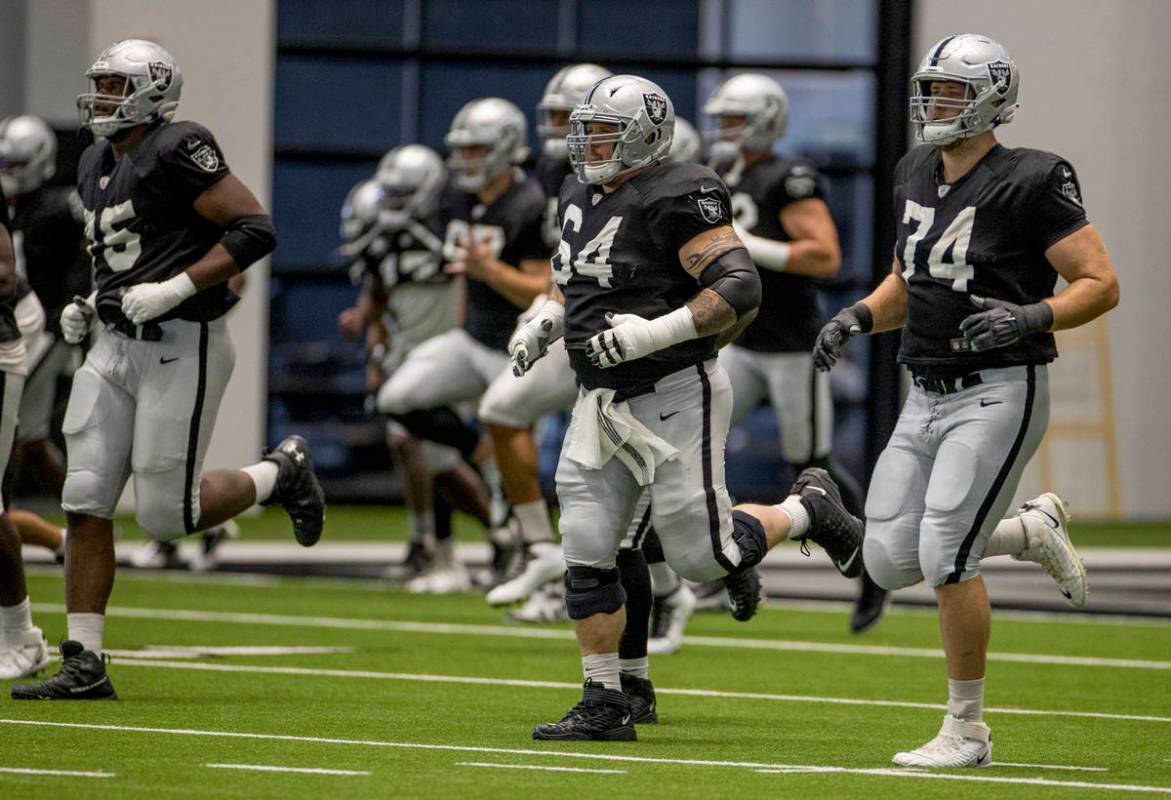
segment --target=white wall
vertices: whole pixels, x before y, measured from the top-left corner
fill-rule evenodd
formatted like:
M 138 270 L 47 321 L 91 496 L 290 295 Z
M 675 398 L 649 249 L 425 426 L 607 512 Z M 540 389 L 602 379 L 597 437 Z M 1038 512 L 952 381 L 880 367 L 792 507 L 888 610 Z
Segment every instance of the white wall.
M 1122 511 L 1125 516 L 1171 516 L 1171 424 L 1168 419 L 1171 390 L 1171 338 L 1168 334 L 1168 301 L 1171 297 L 1171 159 L 1166 155 L 1171 124 L 1171 71 L 1164 68 L 1166 32 L 1171 30 L 1171 3 L 1157 0 L 1106 2 L 1095 0 L 987 0 L 920 0 L 916 8 L 915 58 L 943 36 L 963 32 L 982 32 L 1005 44 L 1022 72 L 1021 108 L 1013 122 L 997 132 L 1003 144 L 1052 150 L 1069 159 L 1078 171 L 1089 218 L 1102 234 L 1120 277 L 1123 301 L 1106 321 L 1110 341 Z M 1050 436 L 1053 487 L 1071 498 L 1076 513 L 1096 516 L 1107 512 L 1108 462 L 1101 447 L 1066 436 Z M 1094 360 L 1065 336 L 1059 334 L 1059 345 L 1066 354 L 1052 368 L 1055 419 L 1096 414 L 1101 400 L 1094 377 Z M 1039 479 L 1036 461 L 1021 490 L 1035 493 Z
M 26 5 L 26 109 L 58 123 L 76 124 L 75 97 L 86 88 L 84 72 L 103 48 L 122 38 L 148 38 L 166 47 L 178 61 L 185 80 L 177 118 L 197 120 L 214 132 L 234 173 L 270 208 L 272 157 L 272 94 L 275 48 L 275 0 L 202 0 L 198 3 L 157 0 L 34 0 Z M 244 298 L 231 314 L 230 325 L 237 352 L 235 371 L 224 398 L 206 462 L 208 468 L 239 466 L 256 461 L 264 442 L 267 394 L 268 263 L 251 266 Z

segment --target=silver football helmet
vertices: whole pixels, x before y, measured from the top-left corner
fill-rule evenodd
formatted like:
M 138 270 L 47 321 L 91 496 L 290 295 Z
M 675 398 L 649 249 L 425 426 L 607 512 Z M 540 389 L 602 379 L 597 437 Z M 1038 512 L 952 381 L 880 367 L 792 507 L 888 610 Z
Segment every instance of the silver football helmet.
M 788 98 L 782 87 L 770 76 L 759 73 L 742 73 L 729 78 L 719 85 L 704 105 L 703 111 L 711 127 L 707 133 L 711 141 L 711 157 L 713 161 L 734 159 L 742 149 L 767 150 L 786 133 L 788 119 Z M 721 127 L 721 117 L 744 117 L 744 123 L 729 127 Z
M 606 184 L 627 171 L 641 167 L 663 158 L 670 151 L 675 125 L 675 113 L 669 97 L 657 84 L 642 77 L 631 75 L 617 75 L 599 81 L 570 115 L 571 132 L 567 139 L 570 162 L 579 180 L 588 184 Z M 592 122 L 615 126 L 613 131 L 589 133 L 587 128 Z M 608 158 L 597 158 L 594 149 L 609 144 L 614 146 Z
M 9 117 L 0 122 L 0 189 L 10 199 L 36 190 L 54 175 L 56 165 L 57 139 L 51 128 L 40 118 L 29 115 Z
M 547 157 L 562 160 L 567 158 L 568 152 L 565 140 L 570 131 L 568 123 L 560 125 L 554 124 L 552 114 L 562 112 L 567 116 L 582 100 L 593 85 L 612 74 L 608 69 L 592 63 L 582 63 L 562 68 L 550 79 L 538 104 L 538 136 L 542 141 L 542 151 Z
M 920 141 L 943 147 L 961 139 L 975 136 L 1012 120 L 1018 107 L 1016 102 L 1020 80 L 1018 69 L 1005 47 L 988 37 L 977 34 L 962 34 L 943 38 L 930 49 L 911 78 L 910 119 Z M 964 98 L 932 97 L 931 84 L 938 81 L 964 84 L 967 88 Z M 933 119 L 941 110 L 946 114 L 941 118 Z
M 695 128 L 686 119 L 676 116 L 674 132 L 670 149 L 668 154 L 672 161 L 683 163 L 697 162 L 699 158 L 701 147 L 700 137 Z
M 474 100 L 463 106 L 454 118 L 443 143 L 451 150 L 447 163 L 455 184 L 463 191 L 476 192 L 491 180 L 522 162 L 527 156 L 527 124 L 524 115 L 516 105 L 502 98 L 488 97 Z M 459 155 L 458 147 L 485 146 L 490 149 L 483 158 L 468 159 Z
M 356 255 L 363 251 L 377 228 L 381 211 L 384 206 L 385 191 L 376 178 L 368 178 L 359 182 L 351 189 L 342 205 L 339 233 L 343 243 L 341 250 L 345 255 Z
M 160 120 L 170 121 L 178 106 L 182 84 L 182 74 L 174 58 L 162 47 L 152 42 L 139 39 L 127 39 L 108 47 L 85 73 L 91 87 L 91 92 L 79 95 L 77 101 L 81 124 L 99 138 L 107 137 L 123 129 Z M 100 94 L 97 80 L 107 76 L 125 77 L 125 85 L 121 96 Z
M 393 230 L 400 230 L 406 227 L 411 220 L 422 221 L 435 210 L 446 179 L 446 171 L 442 159 L 436 152 L 425 146 L 416 144 L 398 146 L 386 153 L 379 163 L 375 176 L 383 191 L 383 206 L 380 219 L 383 226 Z

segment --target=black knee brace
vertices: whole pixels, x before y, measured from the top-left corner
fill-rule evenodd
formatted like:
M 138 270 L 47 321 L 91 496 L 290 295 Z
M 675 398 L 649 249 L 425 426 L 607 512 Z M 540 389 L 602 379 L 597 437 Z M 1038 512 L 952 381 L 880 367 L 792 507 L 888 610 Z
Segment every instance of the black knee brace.
M 740 549 L 742 559 L 734 572 L 738 573 L 754 567 L 761 562 L 768 550 L 767 542 L 762 524 L 757 518 L 745 512 L 739 511 L 732 511 L 733 526 L 732 537 Z
M 621 571 L 616 567 L 606 569 L 578 566 L 569 566 L 565 575 L 566 595 L 566 606 L 569 617 L 575 620 L 584 619 L 599 613 L 606 614 L 614 613 L 622 607 L 626 600 L 626 595 L 621 583 Z

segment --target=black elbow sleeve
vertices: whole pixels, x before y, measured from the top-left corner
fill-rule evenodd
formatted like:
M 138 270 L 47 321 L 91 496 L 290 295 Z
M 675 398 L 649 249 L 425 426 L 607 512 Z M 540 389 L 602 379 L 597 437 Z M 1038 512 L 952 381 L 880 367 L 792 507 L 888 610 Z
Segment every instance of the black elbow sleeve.
M 759 275 L 747 249 L 741 247 L 722 254 L 709 265 L 700 276 L 700 284 L 716 292 L 731 306 L 739 318 L 760 306 L 762 290 Z
M 273 251 L 276 245 L 276 234 L 270 216 L 259 214 L 240 217 L 232 221 L 225 230 L 220 242 L 225 248 L 242 271 Z

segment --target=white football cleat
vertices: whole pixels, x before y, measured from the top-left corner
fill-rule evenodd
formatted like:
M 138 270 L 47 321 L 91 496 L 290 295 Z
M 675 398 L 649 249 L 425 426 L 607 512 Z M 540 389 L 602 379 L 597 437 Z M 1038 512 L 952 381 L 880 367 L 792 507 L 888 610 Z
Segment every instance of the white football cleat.
M 566 569 L 562 548 L 551 542 L 537 542 L 528 547 L 530 556 L 520 574 L 514 578 L 498 585 L 488 592 L 486 599 L 489 604 L 495 606 L 507 605 L 527 599 L 538 589 L 548 583 L 562 577 Z
M 151 539 L 136 551 L 131 558 L 131 565 L 137 568 L 152 569 L 173 569 L 182 568 L 184 564 L 178 553 L 177 545 L 170 541 L 163 541 Z
M 1036 563 L 1055 580 L 1061 593 L 1072 608 L 1080 608 L 1085 604 L 1089 593 L 1088 578 L 1085 566 L 1075 550 L 1068 533 L 1068 526 L 1071 519 L 1066 503 L 1055 493 L 1046 493 L 1023 504 L 1018 511 L 1027 539 L 1027 548 L 1013 558 Z
M 564 595 L 564 583 L 558 579 L 549 583 L 533 592 L 522 606 L 509 614 L 509 619 L 518 622 L 534 624 L 558 622 L 568 619 Z
M 941 729 L 935 738 L 913 751 L 897 753 L 893 758 L 893 763 L 898 766 L 928 768 L 951 768 L 984 767 L 991 765 L 992 749 L 989 726 L 982 722 L 966 721 L 946 714 Z
M 36 674 L 45 668 L 49 661 L 49 648 L 40 628 L 33 627 L 19 633 L 11 634 L 0 643 L 0 680 L 8 680 L 24 678 Z
M 647 644 L 648 655 L 662 655 L 674 653 L 681 647 L 685 627 L 696 609 L 697 598 L 690 588 L 681 581 L 679 587 L 671 594 L 654 600 L 651 634 Z

